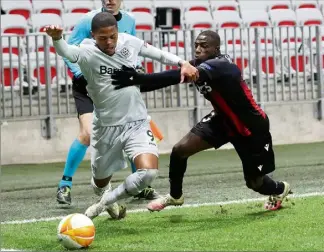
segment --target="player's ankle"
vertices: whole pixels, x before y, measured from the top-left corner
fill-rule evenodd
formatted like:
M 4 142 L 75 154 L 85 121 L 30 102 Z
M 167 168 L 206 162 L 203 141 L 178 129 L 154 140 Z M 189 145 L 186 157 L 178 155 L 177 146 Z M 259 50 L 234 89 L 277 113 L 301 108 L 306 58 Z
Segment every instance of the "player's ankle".
M 175 192 L 177 193 L 173 192 L 170 192 L 170 196 L 174 199 L 177 200 L 181 198 L 182 194 L 182 192 Z

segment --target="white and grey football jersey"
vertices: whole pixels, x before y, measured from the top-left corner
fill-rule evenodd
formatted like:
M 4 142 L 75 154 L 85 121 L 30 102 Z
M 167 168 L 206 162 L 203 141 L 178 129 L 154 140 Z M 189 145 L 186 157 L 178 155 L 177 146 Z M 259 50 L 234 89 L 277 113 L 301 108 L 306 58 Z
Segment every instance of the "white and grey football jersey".
M 63 40 L 54 41 L 54 45 L 58 54 L 79 65 L 82 72 L 88 83 L 87 88 L 89 95 L 93 101 L 95 109 L 94 112 L 94 123 L 104 126 L 109 126 L 122 125 L 129 122 L 146 119 L 147 117 L 147 110 L 138 87 L 133 86 L 125 88 L 116 91 L 111 83 L 111 74 L 116 70 L 120 69 L 124 65 L 131 67 L 137 66 L 138 55 L 148 57 L 159 61 L 166 64 L 177 65 L 181 59 L 178 56 L 162 51 L 147 44 L 144 41 L 125 33 L 119 33 L 116 47 L 116 51 L 113 56 L 109 56 L 100 50 L 93 39 L 86 39 L 81 43 L 79 47 L 73 45 L 69 45 Z

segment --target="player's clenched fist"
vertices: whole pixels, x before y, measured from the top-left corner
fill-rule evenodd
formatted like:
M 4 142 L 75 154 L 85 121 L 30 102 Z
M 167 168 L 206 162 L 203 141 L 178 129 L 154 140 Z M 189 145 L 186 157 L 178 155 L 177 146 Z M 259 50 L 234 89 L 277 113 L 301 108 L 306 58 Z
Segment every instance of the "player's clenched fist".
M 52 37 L 53 40 L 58 40 L 62 38 L 63 28 L 59 27 L 60 26 L 51 25 L 50 26 L 46 26 L 44 30 L 50 37 Z

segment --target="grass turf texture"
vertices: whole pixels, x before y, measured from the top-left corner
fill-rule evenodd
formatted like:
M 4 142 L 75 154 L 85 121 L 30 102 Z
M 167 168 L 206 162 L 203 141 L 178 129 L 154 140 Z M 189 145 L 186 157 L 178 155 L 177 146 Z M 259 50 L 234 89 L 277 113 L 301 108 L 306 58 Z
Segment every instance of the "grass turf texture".
M 107 216 L 95 218 L 96 238 L 88 250 L 99 251 L 129 251 L 133 250 L 146 251 L 180 251 L 189 250 L 200 251 L 225 250 L 229 251 L 240 250 L 269 251 L 273 250 L 288 251 L 321 251 L 324 247 L 324 231 L 323 227 L 324 217 L 321 210 L 324 205 L 324 197 L 308 197 L 310 198 L 292 199 L 284 202 L 285 207 L 278 211 L 272 212 L 263 210 L 263 203 L 234 204 L 221 206 L 207 206 L 191 208 L 177 208 L 157 213 L 144 212 L 128 214 L 125 220 L 117 221 L 110 220 Z M 27 224 L 1 225 L 2 239 L 2 247 L 20 249 L 49 251 L 66 250 L 57 242 L 56 231 L 59 221 L 52 221 Z

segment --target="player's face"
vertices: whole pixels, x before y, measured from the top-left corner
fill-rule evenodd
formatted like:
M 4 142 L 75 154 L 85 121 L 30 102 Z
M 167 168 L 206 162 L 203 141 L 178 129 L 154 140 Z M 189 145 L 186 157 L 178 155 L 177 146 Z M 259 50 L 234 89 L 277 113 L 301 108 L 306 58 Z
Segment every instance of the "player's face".
M 214 58 L 217 54 L 217 48 L 207 39 L 209 38 L 203 35 L 199 35 L 201 36 L 198 36 L 195 42 L 195 59 L 201 62 L 203 62 L 211 58 Z
M 95 32 L 92 33 L 93 36 L 96 41 L 96 43 L 100 50 L 110 56 L 114 55 L 118 37 L 118 31 L 117 26 L 111 26 L 107 27 L 104 27 L 99 29 Z
M 105 9 L 115 15 L 116 14 L 118 14 L 120 8 L 121 2 L 121 0 L 102 0 L 103 6 Z

